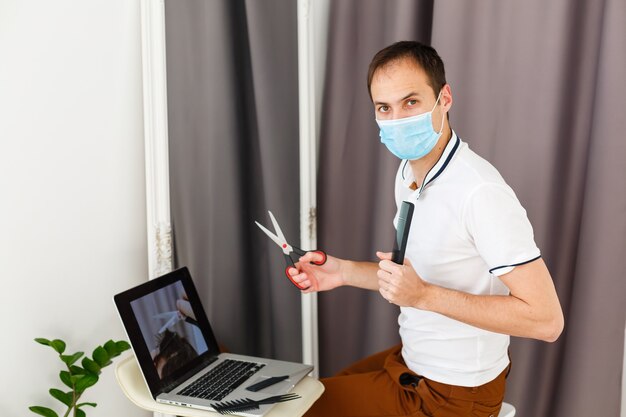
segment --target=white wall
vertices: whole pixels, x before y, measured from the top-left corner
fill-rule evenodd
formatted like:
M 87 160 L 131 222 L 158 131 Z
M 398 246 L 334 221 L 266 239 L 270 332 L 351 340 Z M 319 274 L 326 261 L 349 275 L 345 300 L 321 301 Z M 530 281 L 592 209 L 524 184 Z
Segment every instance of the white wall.
M 50 387 L 62 385 L 57 378 L 60 363 L 52 351 L 31 341 L 34 337 L 64 338 L 72 350 L 89 350 L 110 338 L 125 338 L 111 299 L 113 294 L 147 279 L 146 231 L 143 139 L 139 0 L 0 0 L 0 310 L 3 326 L 0 344 L 0 415 L 6 417 L 34 415 L 26 409 L 30 405 L 57 405 L 47 392 Z M 85 395 L 85 400 L 99 403 L 96 409 L 87 409 L 88 416 L 147 416 L 151 414 L 135 407 L 120 392 L 111 367 L 104 370 L 101 381 Z

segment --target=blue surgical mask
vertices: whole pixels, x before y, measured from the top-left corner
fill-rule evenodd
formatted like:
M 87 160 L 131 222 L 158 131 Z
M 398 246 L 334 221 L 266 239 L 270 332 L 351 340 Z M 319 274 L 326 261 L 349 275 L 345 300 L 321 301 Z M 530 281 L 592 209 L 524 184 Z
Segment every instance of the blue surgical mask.
M 376 120 L 380 130 L 380 134 L 381 142 L 386 145 L 390 152 L 401 159 L 412 160 L 420 159 L 429 153 L 435 146 L 443 131 L 444 116 L 442 114 L 442 121 L 440 131 L 436 132 L 432 126 L 432 114 L 441 96 L 441 91 L 434 106 L 431 111 L 414 116 L 392 120 Z

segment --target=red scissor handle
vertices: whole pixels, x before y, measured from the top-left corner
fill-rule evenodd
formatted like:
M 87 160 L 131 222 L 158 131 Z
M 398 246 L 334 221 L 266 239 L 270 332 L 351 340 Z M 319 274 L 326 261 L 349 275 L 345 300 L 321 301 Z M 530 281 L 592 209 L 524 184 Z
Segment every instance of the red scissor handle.
M 303 287 L 296 282 L 293 278 L 289 272 L 290 268 L 294 268 L 296 267 L 292 265 L 288 265 L 285 270 L 285 273 L 287 277 L 288 277 L 292 284 L 296 286 L 297 288 L 301 290 L 305 290 L 309 288 L 310 287 Z
M 292 276 L 290 275 L 289 270 L 291 268 L 295 268 L 295 266 L 287 260 L 288 264 L 285 270 L 286 275 L 295 286 L 301 290 L 305 290 L 309 287 L 303 287 L 296 283 Z M 324 251 L 320 250 L 314 251 L 308 251 L 322 255 L 323 259 L 319 261 L 313 261 L 309 263 L 320 266 L 324 264 L 327 260 L 327 255 Z M 294 248 L 294 252 L 300 255 L 304 255 L 307 251 L 302 251 L 302 250 L 298 248 Z
M 309 251 L 315 253 L 322 255 L 323 259 L 320 261 L 314 261 L 310 263 L 313 264 L 314 264 L 319 266 L 325 264 L 327 260 L 327 255 L 324 251 L 320 250 L 315 250 L 317 251 Z
M 295 247 L 292 246 L 293 253 L 294 253 L 301 257 L 302 256 L 306 255 L 308 253 L 315 253 L 321 255 L 323 259 L 320 261 L 311 261 L 310 264 L 319 265 L 317 266 L 322 265 L 326 262 L 327 258 L 327 254 L 322 250 L 314 250 L 306 251 L 299 248 Z

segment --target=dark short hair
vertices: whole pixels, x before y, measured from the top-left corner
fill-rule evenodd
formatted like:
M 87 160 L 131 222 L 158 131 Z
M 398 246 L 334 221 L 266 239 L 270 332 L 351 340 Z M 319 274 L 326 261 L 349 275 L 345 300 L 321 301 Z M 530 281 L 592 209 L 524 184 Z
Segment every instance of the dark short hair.
M 161 379 L 166 378 L 198 356 L 198 354 L 185 337 L 181 337 L 175 332 L 166 329 L 163 334 L 158 337 L 159 353 L 153 360 L 155 367 L 161 359 L 165 361 L 161 373 Z
M 379 51 L 373 58 L 368 68 L 367 81 L 368 90 L 371 99 L 371 85 L 373 77 L 376 71 L 390 64 L 403 59 L 411 59 L 425 71 L 428 78 L 428 82 L 436 96 L 446 83 L 444 65 L 442 60 L 435 49 L 429 46 L 416 41 L 399 41 Z

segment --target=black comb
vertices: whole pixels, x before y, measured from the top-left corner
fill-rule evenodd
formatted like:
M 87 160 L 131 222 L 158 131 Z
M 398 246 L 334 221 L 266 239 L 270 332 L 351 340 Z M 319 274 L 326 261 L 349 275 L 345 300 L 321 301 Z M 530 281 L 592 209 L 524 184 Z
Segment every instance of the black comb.
M 290 393 L 288 394 L 274 396 L 259 400 L 253 400 L 248 398 L 233 400 L 210 405 L 220 414 L 231 414 L 258 409 L 261 404 L 271 404 L 288 401 L 301 398 L 297 393 Z
M 287 374 L 282 376 L 276 376 L 268 378 L 247 387 L 246 390 L 254 392 L 256 392 L 289 378 Z

